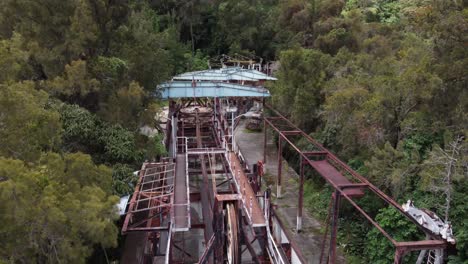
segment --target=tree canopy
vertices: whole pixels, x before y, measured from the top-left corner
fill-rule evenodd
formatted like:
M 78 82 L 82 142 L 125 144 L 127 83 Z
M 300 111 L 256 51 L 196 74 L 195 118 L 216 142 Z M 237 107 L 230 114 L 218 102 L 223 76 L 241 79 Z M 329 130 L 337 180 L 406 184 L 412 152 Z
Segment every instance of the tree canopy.
M 125 0 L 2 0 L 0 4 L 0 197 L 1 221 L 0 262 L 81 263 L 89 261 L 94 249 L 117 246 L 115 195 L 129 194 L 136 183 L 132 171 L 137 170 L 143 161 L 157 159 L 166 154 L 161 133 L 150 138 L 138 132 L 142 126 L 157 127 L 154 117 L 164 104 L 152 95 L 156 85 L 183 71 L 207 69 L 209 60 L 223 54 L 262 57 L 264 61 L 275 61 L 277 82 L 265 84 L 272 92 L 271 104 L 401 203 L 411 198 L 418 206 L 430 209 L 452 222 L 457 241 L 456 250 L 449 258 L 450 263 L 463 263 L 468 256 L 468 209 L 465 197 L 468 187 L 467 175 L 468 89 L 466 70 L 468 66 L 468 12 L 465 2 L 436 0 L 229 0 L 147 1 Z M 386 247 L 375 232 L 351 211 L 343 216 L 347 231 L 340 234 L 348 246 L 344 250 L 352 263 L 384 263 L 390 256 L 376 248 Z M 377 199 L 367 199 L 361 203 L 399 238 L 413 237 L 413 230 L 388 208 L 377 210 Z M 323 182 L 309 179 L 306 185 L 308 190 L 305 200 L 318 216 L 324 215 L 323 208 L 314 203 L 330 194 Z M 298 161 L 288 156 L 291 165 L 298 169 Z M 367 247 L 360 242 L 369 240 Z

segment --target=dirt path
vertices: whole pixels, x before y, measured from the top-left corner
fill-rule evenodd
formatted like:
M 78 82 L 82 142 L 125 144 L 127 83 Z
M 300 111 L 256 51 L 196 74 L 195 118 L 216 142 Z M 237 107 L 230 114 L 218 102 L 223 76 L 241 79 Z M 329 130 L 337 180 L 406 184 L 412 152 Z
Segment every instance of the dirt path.
M 319 263 L 320 251 L 323 235 L 319 232 L 322 228 L 321 223 L 311 216 L 311 214 L 304 208 L 303 216 L 302 231 L 299 233 L 296 232 L 296 220 L 298 201 L 298 175 L 293 169 L 288 166 L 287 162 L 283 160 L 282 171 L 283 182 L 282 189 L 282 197 L 273 201 L 279 205 L 277 212 L 289 230 L 302 252 L 308 263 L 314 264 Z M 259 160 L 263 160 L 263 152 L 264 136 L 263 132 L 255 133 L 246 130 L 244 124 L 246 123 L 242 120 L 236 129 L 235 134 L 236 141 L 242 153 L 248 161 L 251 164 Z M 276 191 L 275 185 L 272 179 L 276 179 L 278 172 L 278 161 L 277 146 L 272 142 L 273 136 L 269 133 L 267 145 L 267 161 L 265 167 L 267 174 L 271 175 L 270 184 L 272 184 L 272 192 L 275 197 Z M 339 255 L 336 263 L 345 263 L 343 256 Z

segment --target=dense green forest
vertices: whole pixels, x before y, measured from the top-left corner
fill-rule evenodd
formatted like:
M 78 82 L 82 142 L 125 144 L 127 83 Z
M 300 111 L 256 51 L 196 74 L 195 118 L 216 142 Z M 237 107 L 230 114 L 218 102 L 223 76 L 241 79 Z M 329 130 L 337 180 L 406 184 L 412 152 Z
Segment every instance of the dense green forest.
M 115 248 L 118 244 L 117 212 L 114 207 L 119 197 L 132 191 L 135 179 L 132 174 L 144 160 L 155 159 L 165 154 L 161 136 L 149 137 L 139 134 L 139 126 L 155 126 L 154 116 L 164 104 L 150 95 L 157 84 L 180 72 L 206 68 L 208 59 L 223 54 L 242 54 L 279 62 L 278 81 L 268 85 L 272 92 L 272 104 L 305 130 L 400 203 L 412 198 L 417 206 L 430 209 L 452 222 L 457 244 L 451 252 L 449 263 L 467 263 L 468 255 L 468 180 L 467 130 L 468 120 L 468 12 L 466 0 L 169 0 L 1 0 L 0 5 L 0 224 L 0 263 L 79 263 L 99 261 L 102 250 Z M 341 246 L 351 263 L 391 263 L 393 255 L 389 244 L 351 209 L 344 206 L 340 226 Z M 398 239 L 419 238 L 416 229 L 390 209 L 383 207 L 375 198 L 359 201 L 388 230 Z M 325 217 L 330 190 L 311 174 L 306 187 L 306 204 L 316 217 Z M 290 154 L 289 163 L 296 167 L 297 159 Z

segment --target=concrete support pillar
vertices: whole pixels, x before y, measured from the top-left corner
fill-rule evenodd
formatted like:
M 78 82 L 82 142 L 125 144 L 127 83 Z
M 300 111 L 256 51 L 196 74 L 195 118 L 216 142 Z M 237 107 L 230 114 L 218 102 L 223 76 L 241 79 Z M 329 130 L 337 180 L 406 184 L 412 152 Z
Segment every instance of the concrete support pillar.
M 267 162 L 267 155 L 266 151 L 267 147 L 267 124 L 265 120 L 265 118 L 263 122 L 264 124 L 264 138 L 263 155 L 263 164 L 266 164 Z
M 304 161 L 302 157 L 301 156 L 300 167 L 300 173 L 299 192 L 299 198 L 297 212 L 297 231 L 298 233 L 301 229 L 302 231 L 302 224 L 303 204 L 303 195 L 304 189 L 303 191 L 304 181 Z
M 282 178 L 281 180 L 282 172 L 282 138 L 280 134 L 278 144 L 278 167 L 277 186 L 277 198 L 280 198 L 281 196 L 281 190 Z
M 339 191 L 335 191 L 333 195 L 333 210 L 331 232 L 330 242 L 329 253 L 329 264 L 335 264 L 336 262 L 336 258 L 337 236 L 338 222 L 339 216 L 339 212 L 340 200 L 341 196 Z

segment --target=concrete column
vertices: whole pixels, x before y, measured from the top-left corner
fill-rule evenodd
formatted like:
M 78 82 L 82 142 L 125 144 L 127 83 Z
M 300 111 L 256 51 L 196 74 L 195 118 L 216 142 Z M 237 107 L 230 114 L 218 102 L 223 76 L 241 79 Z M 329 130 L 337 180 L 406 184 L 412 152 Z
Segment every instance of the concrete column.
M 333 195 L 333 212 L 332 219 L 331 236 L 330 240 L 329 257 L 329 263 L 331 264 L 335 264 L 336 262 L 336 256 L 337 238 L 337 234 L 338 224 L 339 214 L 340 196 L 341 196 L 339 191 L 335 191 Z
M 265 120 L 265 118 L 263 122 L 264 124 L 264 139 L 263 156 L 263 164 L 266 164 L 267 162 L 267 155 L 266 151 L 267 147 L 267 124 Z
M 282 138 L 280 134 L 278 144 L 278 167 L 277 186 L 277 198 L 280 198 L 281 196 L 281 185 L 282 181 L 281 177 L 282 173 Z
M 304 174 L 304 168 L 303 159 L 301 156 L 300 167 L 300 173 L 299 192 L 299 197 L 297 213 L 297 231 L 298 233 L 301 229 L 302 231 L 302 224 L 303 204 L 303 198 Z

